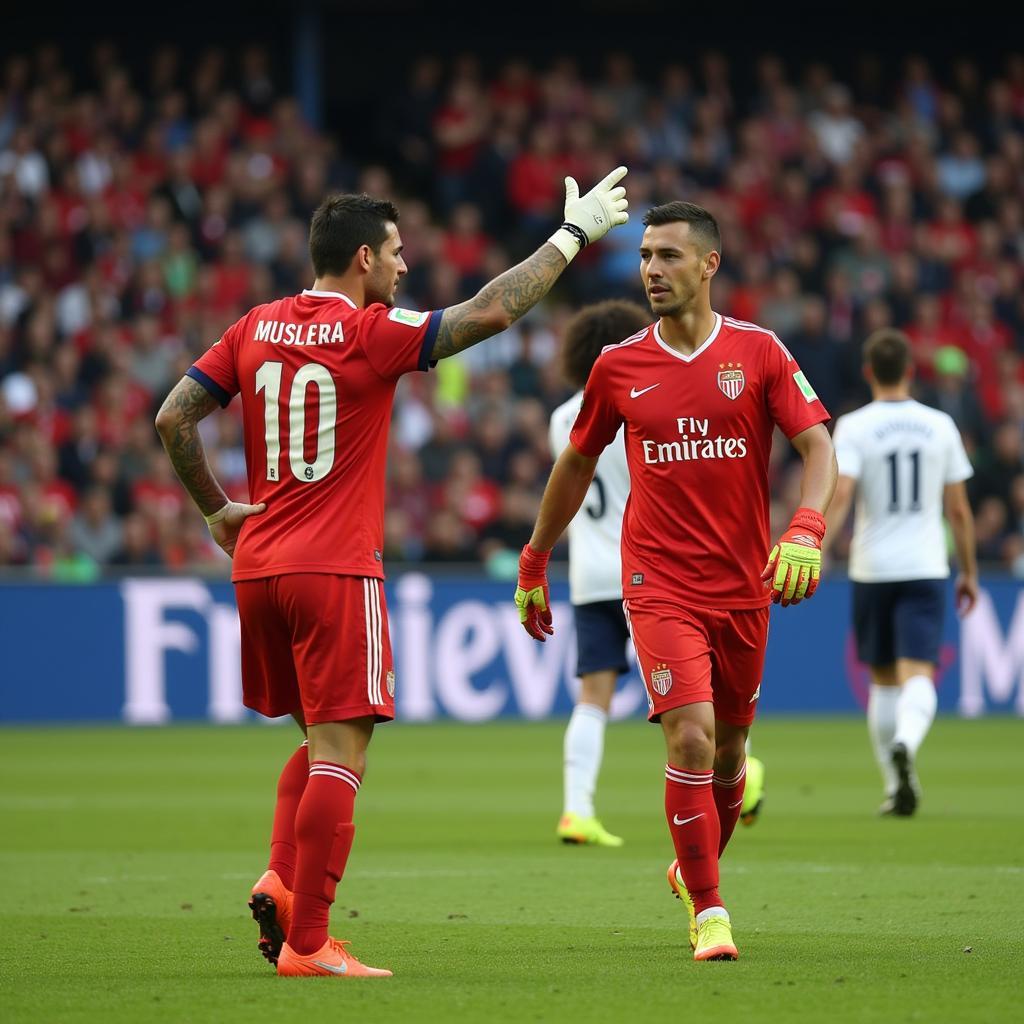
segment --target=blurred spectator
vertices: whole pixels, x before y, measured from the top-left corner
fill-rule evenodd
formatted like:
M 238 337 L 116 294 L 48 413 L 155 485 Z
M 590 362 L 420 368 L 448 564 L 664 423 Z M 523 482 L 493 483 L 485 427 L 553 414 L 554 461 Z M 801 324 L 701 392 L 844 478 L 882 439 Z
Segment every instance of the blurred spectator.
M 841 397 L 844 392 L 844 371 L 851 376 L 859 371 L 859 351 L 842 361 L 837 355 L 841 351 L 845 353 L 851 346 L 845 346 L 841 349 L 836 340 L 828 332 L 827 309 L 822 299 L 813 296 L 804 299 L 798 328 L 785 336 L 786 344 L 808 379 L 813 381 L 815 390 L 826 407 L 837 416 L 843 411 Z
M 848 88 L 836 82 L 827 88 L 823 97 L 824 101 L 821 109 L 810 114 L 809 125 L 821 150 L 832 163 L 842 165 L 848 164 L 853 157 L 858 143 L 864 134 L 864 126 L 851 112 L 851 98 Z
M 970 132 L 962 131 L 956 135 L 949 150 L 937 159 L 937 179 L 939 186 L 944 193 L 958 200 L 967 200 L 984 188 L 986 177 L 986 168 L 981 156 L 977 139 Z
M 918 389 L 921 400 L 949 414 L 964 436 L 969 451 L 986 440 L 988 431 L 984 412 L 969 379 L 970 364 L 964 351 L 950 344 L 935 349 L 932 368 L 932 382 Z
M 423 550 L 423 556 L 427 561 L 444 563 L 449 562 L 461 563 L 475 560 L 476 556 L 472 535 L 468 533 L 458 516 L 448 509 L 442 509 L 431 518 L 426 535 Z
M 435 503 L 438 508 L 454 513 L 466 528 L 475 536 L 498 516 L 500 493 L 497 483 L 482 474 L 480 458 L 472 451 L 464 448 L 453 456 L 446 479 L 438 487 Z
M 558 136 L 553 124 L 541 123 L 532 129 L 528 146 L 513 162 L 509 170 L 507 191 L 510 204 L 530 239 L 535 239 L 548 230 L 564 197 L 562 180 L 566 157 L 558 151 Z
M 1016 476 L 1024 472 L 1024 438 L 1019 425 L 1011 422 L 1003 422 L 993 432 L 991 449 L 984 452 L 977 461 L 975 476 L 969 481 L 969 488 L 973 501 L 980 505 L 985 499 L 994 498 L 1008 512 L 1013 481 Z
M 631 222 L 581 257 L 529 320 L 426 375 L 407 378 L 396 393 L 385 532 L 389 559 L 483 560 L 498 575 L 527 534 L 548 470 L 547 415 L 566 395 L 556 367 L 560 328 L 570 310 L 595 299 L 639 294 L 637 255 L 646 207 L 681 197 L 709 206 L 721 222 L 724 261 L 713 286 L 716 309 L 775 329 L 834 414 L 865 400 L 859 346 L 873 326 L 895 323 L 911 336 L 919 396 L 954 416 L 978 469 L 972 486 L 983 556 L 1024 577 L 1024 57 L 1012 55 L 1002 68 L 966 58 L 935 68 L 917 55 L 897 59 L 892 78 L 880 60 L 855 60 L 853 79 L 819 59 L 795 70 L 769 53 L 748 64 L 753 90 L 740 94 L 741 75 L 720 52 L 655 70 L 629 52 L 614 53 L 596 70 L 561 55 L 542 65 L 518 59 L 422 58 L 376 106 L 368 99 L 362 126 L 330 135 L 313 131 L 260 46 L 207 51 L 194 60 L 170 46 L 149 54 L 138 77 L 109 43 L 96 50 L 95 81 L 79 76 L 83 62 L 52 47 L 7 62 L 0 113 L 0 565 L 27 564 L 65 578 L 88 578 L 104 565 L 225 571 L 227 564 L 171 471 L 151 424 L 167 388 L 247 307 L 308 286 L 307 220 L 328 190 L 357 189 L 397 199 L 409 273 L 402 281 L 401 305 L 435 310 L 464 300 L 546 237 L 559 218 L 566 173 L 585 186 L 620 161 L 630 165 Z M 212 462 L 230 495 L 243 498 L 247 486 L 236 405 L 202 423 Z M 773 462 L 773 514 L 781 516 L 796 499 L 792 462 L 778 455 Z
M 434 112 L 433 125 L 438 190 L 437 195 L 442 209 L 446 214 L 458 203 L 469 199 L 469 180 L 484 143 L 487 124 L 487 105 L 477 83 L 467 78 L 461 78 L 453 82 L 449 90 L 447 100 Z
M 122 523 L 114 516 L 109 492 L 104 487 L 95 485 L 87 490 L 83 496 L 78 513 L 71 522 L 69 537 L 76 550 L 100 565 L 108 563 L 121 547 L 123 536 Z
M 978 502 L 975 508 L 975 529 L 978 559 L 982 562 L 1002 562 L 1008 525 L 1008 509 L 1005 503 L 995 496 L 989 496 Z
M 479 553 L 483 561 L 491 559 L 499 552 L 513 552 L 516 558 L 531 536 L 539 507 L 539 501 L 536 495 L 522 485 L 511 485 L 502 489 L 500 515 L 482 531 Z
M 154 567 L 162 564 L 160 553 L 152 542 L 150 525 L 142 515 L 130 514 L 124 518 L 121 533 L 121 545 L 109 559 L 109 565 L 126 568 Z
M 15 189 L 22 195 L 29 198 L 38 198 L 44 193 L 49 183 L 49 172 L 46 160 L 36 147 L 31 129 L 27 125 L 16 128 L 8 148 L 0 152 L 0 178 L 9 178 Z
M 465 292 L 475 291 L 485 283 L 481 272 L 487 250 L 493 242 L 482 229 L 482 219 L 480 209 L 471 203 L 462 203 L 453 210 L 449 229 L 445 232 L 440 256 L 461 274 L 460 288 Z

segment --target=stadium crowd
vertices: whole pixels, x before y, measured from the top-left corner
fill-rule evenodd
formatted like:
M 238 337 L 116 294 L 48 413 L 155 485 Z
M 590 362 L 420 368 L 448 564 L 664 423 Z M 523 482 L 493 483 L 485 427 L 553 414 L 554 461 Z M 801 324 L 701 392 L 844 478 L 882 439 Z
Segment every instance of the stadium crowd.
M 171 471 L 152 425 L 156 406 L 189 364 L 250 306 L 309 286 L 306 225 L 328 190 L 360 190 L 397 199 L 409 271 L 398 299 L 403 306 L 433 310 L 460 300 L 544 239 L 559 219 L 565 173 L 589 184 L 619 162 L 627 165 L 632 222 L 580 256 L 549 301 L 509 332 L 400 385 L 394 416 L 386 522 L 386 557 L 400 561 L 484 562 L 501 573 L 528 537 L 549 467 L 547 414 L 569 395 L 558 368 L 560 326 L 581 304 L 610 296 L 641 299 L 637 253 L 645 207 L 679 197 L 709 206 L 721 222 L 725 258 L 713 291 L 716 308 L 776 330 L 835 416 L 864 401 L 859 347 L 870 330 L 890 323 L 906 330 L 914 346 L 920 398 L 954 415 L 977 471 L 971 485 L 981 559 L 1024 574 L 1024 55 L 990 68 L 965 59 L 939 71 L 911 54 L 891 69 L 865 58 L 846 82 L 821 62 L 797 70 L 766 54 L 755 64 L 755 88 L 738 93 L 734 70 L 720 53 L 641 76 L 628 54 L 610 55 L 600 75 L 585 77 L 571 58 L 536 65 L 512 59 L 492 71 L 470 55 L 446 62 L 426 57 L 356 130 L 315 132 L 271 75 L 264 51 L 209 52 L 189 64 L 171 47 L 154 53 L 145 76 L 130 76 L 113 46 L 100 45 L 86 75 L 73 76 L 53 46 L 7 60 L 0 81 L 0 565 L 28 565 L 60 578 L 89 578 L 103 568 L 164 566 L 225 572 L 225 561 Z M 233 498 L 247 491 L 236 407 L 203 422 L 217 474 Z M 789 446 L 777 445 L 774 489 L 782 521 L 797 504 Z

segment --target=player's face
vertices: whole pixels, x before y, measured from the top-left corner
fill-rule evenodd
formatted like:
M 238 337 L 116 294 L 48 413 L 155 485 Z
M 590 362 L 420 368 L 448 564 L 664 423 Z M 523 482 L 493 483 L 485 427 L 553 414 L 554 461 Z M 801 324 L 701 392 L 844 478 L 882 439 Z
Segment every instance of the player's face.
M 691 308 L 717 267 L 718 253 L 702 253 L 697 245 L 689 239 L 690 225 L 686 222 L 673 222 L 668 224 L 649 226 L 645 230 L 640 249 L 642 282 L 653 312 L 660 317 L 677 315 Z
M 373 255 L 366 282 L 366 289 L 367 304 L 379 302 L 389 307 L 395 305 L 395 296 L 400 278 L 407 273 L 407 267 L 402 256 L 403 245 L 396 224 L 389 222 L 387 226 L 387 235 L 378 252 Z

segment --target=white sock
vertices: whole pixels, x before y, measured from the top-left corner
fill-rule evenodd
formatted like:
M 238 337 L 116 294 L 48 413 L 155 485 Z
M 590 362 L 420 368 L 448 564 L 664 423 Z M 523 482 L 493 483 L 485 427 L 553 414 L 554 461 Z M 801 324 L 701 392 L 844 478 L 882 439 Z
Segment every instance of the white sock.
M 698 926 L 708 919 L 714 917 L 723 917 L 726 921 L 730 921 L 730 916 L 724 907 L 717 906 L 715 907 L 710 907 L 697 914 L 695 919 Z
M 901 692 L 898 686 L 885 686 L 872 683 L 870 686 L 867 713 L 867 720 L 869 733 L 877 761 L 883 778 L 884 790 L 887 795 L 893 794 L 897 788 L 898 780 L 891 762 L 891 747 L 896 733 L 897 705 Z
M 594 794 L 603 754 L 603 745 L 607 714 L 603 709 L 593 705 L 582 703 L 576 705 L 567 726 L 564 743 L 564 811 L 586 817 L 594 816 Z
M 901 689 L 896 708 L 896 728 L 893 742 L 903 743 L 907 748 L 911 756 L 915 756 L 930 728 L 935 716 L 937 705 L 937 695 L 932 679 L 923 675 L 917 675 L 907 680 Z

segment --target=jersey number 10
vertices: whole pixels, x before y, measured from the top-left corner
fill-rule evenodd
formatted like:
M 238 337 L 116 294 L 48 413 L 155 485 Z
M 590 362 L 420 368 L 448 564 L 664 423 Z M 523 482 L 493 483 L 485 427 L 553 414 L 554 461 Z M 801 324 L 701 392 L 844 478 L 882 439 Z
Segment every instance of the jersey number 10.
M 288 460 L 293 477 L 302 482 L 315 482 L 327 475 L 333 465 L 335 450 L 335 432 L 337 408 L 336 386 L 328 370 L 318 363 L 307 363 L 298 370 L 293 378 L 288 405 Z M 256 374 L 256 393 L 265 392 L 265 427 L 267 480 L 277 482 L 280 478 L 280 399 L 283 365 L 280 361 L 267 361 L 260 366 Z M 316 453 L 312 462 L 306 462 L 304 448 L 306 425 L 306 393 L 310 384 L 316 384 L 319 396 L 319 410 Z
M 888 509 L 889 513 L 897 513 L 903 510 L 901 503 L 899 461 L 900 453 L 894 451 L 886 457 L 889 467 L 890 495 Z M 906 510 L 912 512 L 920 511 L 920 451 L 914 450 L 905 455 L 910 464 L 910 502 Z

